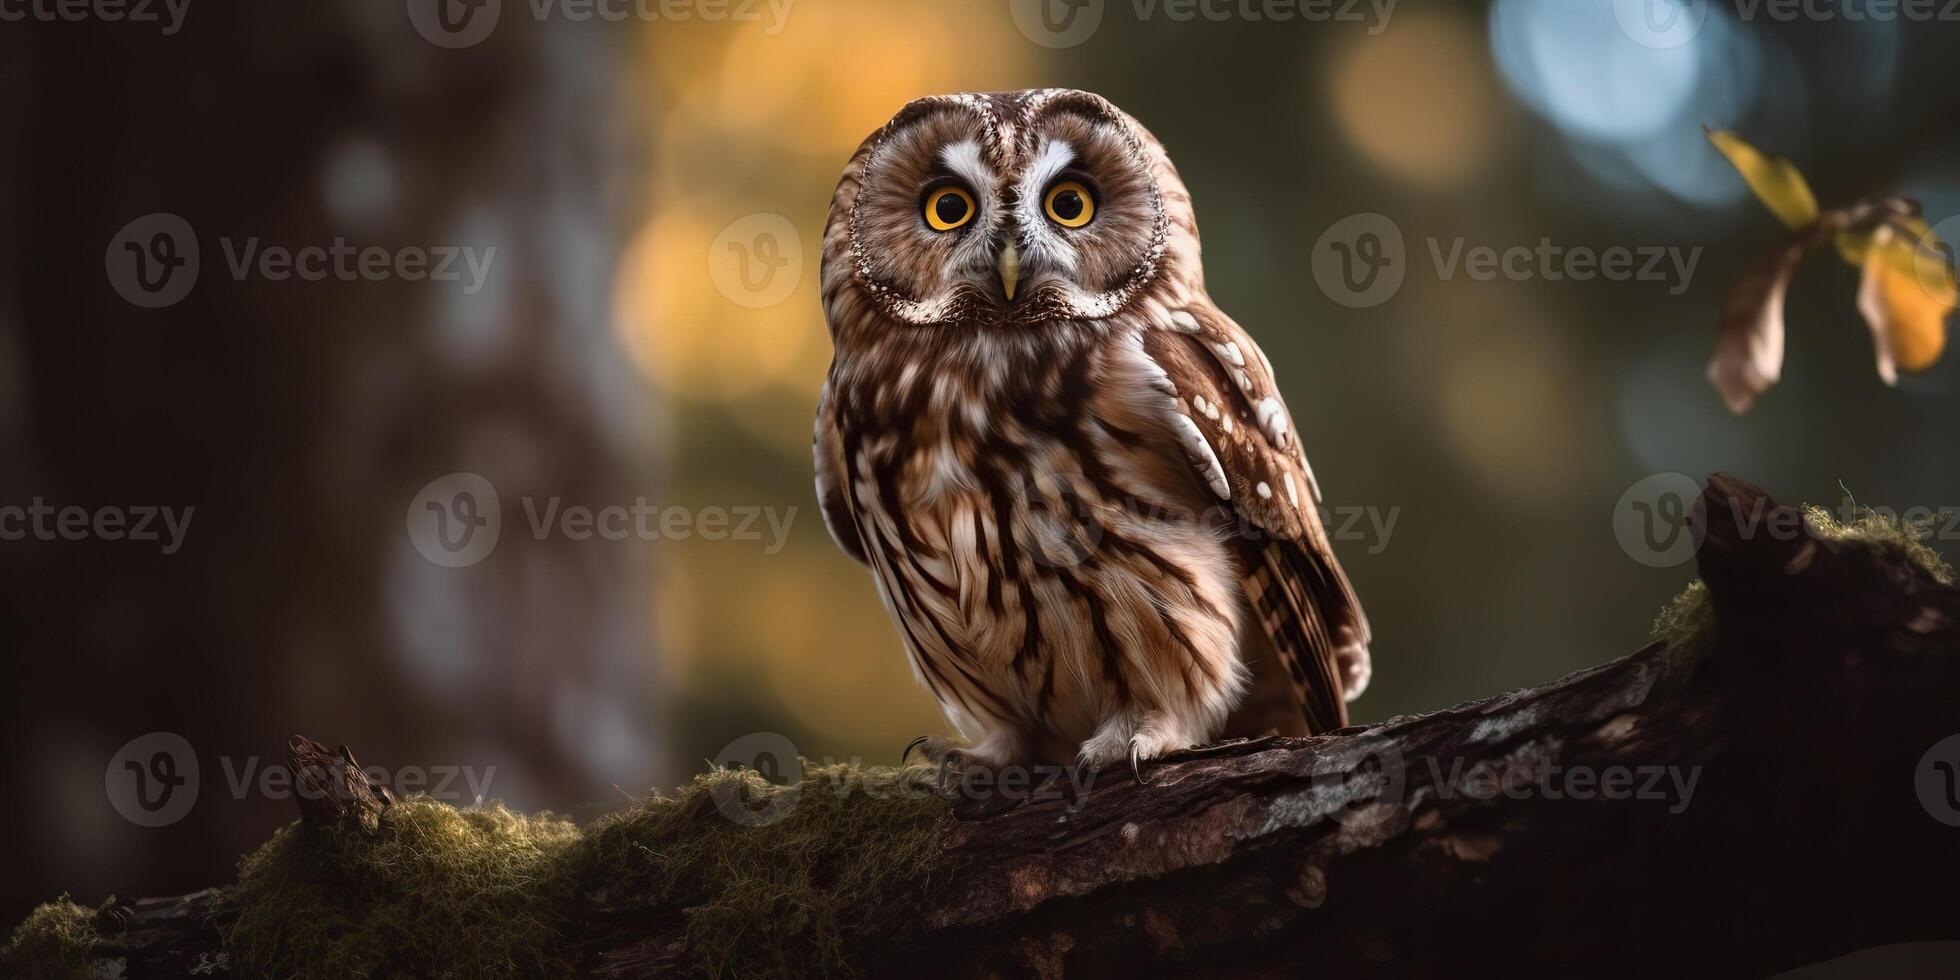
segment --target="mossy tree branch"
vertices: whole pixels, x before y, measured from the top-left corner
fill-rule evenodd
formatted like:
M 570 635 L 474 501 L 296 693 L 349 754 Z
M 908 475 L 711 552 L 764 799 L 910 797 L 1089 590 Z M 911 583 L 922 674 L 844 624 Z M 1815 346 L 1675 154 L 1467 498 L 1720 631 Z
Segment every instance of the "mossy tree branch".
M 843 903 L 831 911 L 841 964 L 867 974 L 1126 976 L 1171 964 L 1200 975 L 1436 975 L 1463 970 L 1636 976 L 1662 971 L 1754 976 L 1889 942 L 1960 938 L 1960 830 L 1937 821 L 1914 781 L 1927 750 L 1960 728 L 1960 596 L 1938 559 L 1880 521 L 1849 528 L 1778 505 L 1753 486 L 1718 475 L 1695 509 L 1703 581 L 1664 622 L 1670 641 L 1532 690 L 1309 740 L 1266 739 L 1202 750 L 1157 767 L 1148 787 L 1105 772 L 1081 798 L 1030 803 L 979 819 L 934 818 L 923 826 L 937 838 L 906 889 L 851 883 L 818 858 L 805 878 Z M 629 847 L 577 865 L 559 920 L 572 973 L 608 977 L 663 975 L 701 964 L 705 892 L 624 873 Z M 229 890 L 127 906 L 102 921 L 93 956 L 126 958 L 128 977 L 175 975 L 223 955 Z M 859 830 L 822 843 L 840 853 L 897 846 L 897 841 Z M 712 961 L 733 971 L 804 955 L 791 948 L 761 958 L 717 949 Z M 744 943 L 807 934 L 788 920 L 758 923 Z M 589 840 L 645 832 L 621 822 L 585 832 Z M 764 859 L 809 859 L 807 837 Z M 890 801 L 856 800 L 834 806 L 889 807 Z M 746 828 L 716 827 L 739 844 Z

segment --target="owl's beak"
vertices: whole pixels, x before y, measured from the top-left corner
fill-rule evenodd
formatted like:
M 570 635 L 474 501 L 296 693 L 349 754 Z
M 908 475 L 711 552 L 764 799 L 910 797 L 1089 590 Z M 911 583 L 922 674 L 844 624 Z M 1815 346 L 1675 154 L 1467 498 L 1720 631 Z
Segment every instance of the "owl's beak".
M 1005 299 L 1011 302 L 1015 295 L 1020 275 L 1020 261 L 1017 247 L 1010 242 L 998 256 L 997 269 Z

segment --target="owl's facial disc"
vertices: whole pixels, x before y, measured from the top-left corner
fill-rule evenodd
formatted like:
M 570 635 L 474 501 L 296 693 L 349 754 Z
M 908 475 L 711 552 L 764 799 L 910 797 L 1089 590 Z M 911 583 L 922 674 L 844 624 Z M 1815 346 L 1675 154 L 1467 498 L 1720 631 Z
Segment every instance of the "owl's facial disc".
M 1018 114 L 982 110 L 986 97 L 945 97 L 922 100 L 900 112 L 866 160 L 850 223 L 850 244 L 858 281 L 887 316 L 912 325 L 1036 326 L 1062 319 L 1096 319 L 1115 315 L 1153 274 L 1166 232 L 1163 205 L 1150 163 L 1128 118 L 1094 95 L 1053 92 L 1019 96 Z

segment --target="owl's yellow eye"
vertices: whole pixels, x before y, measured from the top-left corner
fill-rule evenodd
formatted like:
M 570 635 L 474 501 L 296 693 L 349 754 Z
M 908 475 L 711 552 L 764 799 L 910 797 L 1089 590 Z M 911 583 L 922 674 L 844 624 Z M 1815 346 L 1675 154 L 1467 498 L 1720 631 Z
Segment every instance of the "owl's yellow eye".
M 1094 199 L 1088 188 L 1078 181 L 1060 181 L 1049 189 L 1044 200 L 1044 209 L 1050 219 L 1067 228 L 1081 228 L 1090 223 L 1095 211 Z
M 929 226 L 937 231 L 948 231 L 956 229 L 970 221 L 976 211 L 973 199 L 969 193 L 959 187 L 947 186 L 935 190 L 928 196 L 924 206 L 924 216 Z

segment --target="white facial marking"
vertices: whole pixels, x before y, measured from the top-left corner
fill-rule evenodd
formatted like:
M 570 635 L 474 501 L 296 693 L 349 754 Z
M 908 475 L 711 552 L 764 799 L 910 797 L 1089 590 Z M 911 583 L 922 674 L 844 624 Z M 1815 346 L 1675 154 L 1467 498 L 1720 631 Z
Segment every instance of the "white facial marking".
M 1065 142 L 1047 138 L 1033 162 L 1023 176 L 1020 188 L 1022 202 L 1038 213 L 1042 205 L 1042 197 L 1052 180 L 1075 159 L 1075 151 Z
M 941 158 L 945 166 L 967 183 L 976 194 L 984 196 L 994 185 L 994 175 L 984 162 L 979 145 L 970 139 L 945 146 L 941 152 Z

